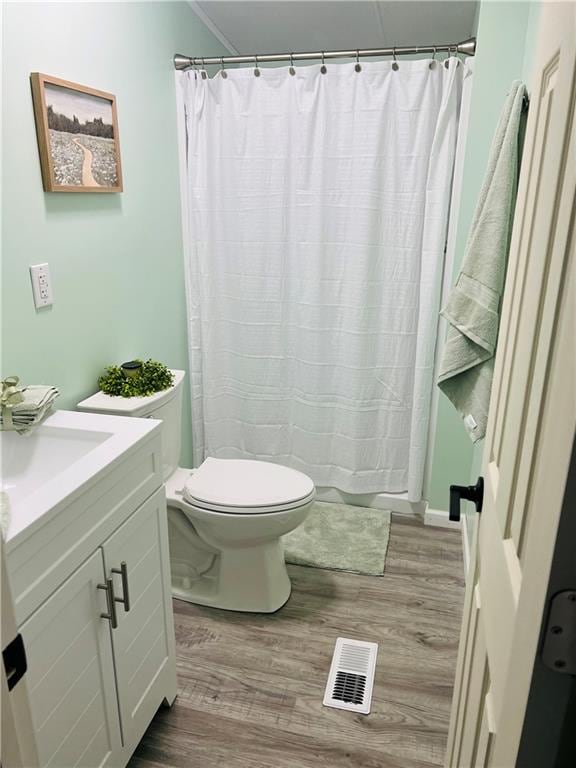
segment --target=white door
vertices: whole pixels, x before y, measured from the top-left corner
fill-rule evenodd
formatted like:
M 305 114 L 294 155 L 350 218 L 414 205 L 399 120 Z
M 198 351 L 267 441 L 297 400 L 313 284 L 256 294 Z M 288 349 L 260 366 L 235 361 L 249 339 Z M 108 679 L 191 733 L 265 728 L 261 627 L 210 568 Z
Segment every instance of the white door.
M 113 579 L 116 599 L 117 627 L 112 630 L 112 636 L 124 746 L 130 754 L 140 740 L 153 717 L 162 698 L 167 697 L 170 705 L 176 695 L 174 631 L 171 601 L 170 575 L 164 488 L 147 500 L 103 545 L 106 576 Z
M 485 492 L 466 596 L 446 761 L 450 768 L 474 766 L 514 768 L 523 723 L 576 422 L 576 312 L 574 262 L 575 239 L 573 211 L 576 186 L 576 128 L 574 124 L 574 91 L 576 84 L 576 16 L 574 3 L 544 3 L 510 256 L 483 465 Z
M 107 611 L 106 592 L 97 587 L 104 582 L 102 554 L 99 549 L 20 627 L 28 659 L 27 681 L 40 761 L 40 765 L 61 768 L 72 766 L 93 767 L 118 766 L 121 743 L 109 620 L 100 616 Z

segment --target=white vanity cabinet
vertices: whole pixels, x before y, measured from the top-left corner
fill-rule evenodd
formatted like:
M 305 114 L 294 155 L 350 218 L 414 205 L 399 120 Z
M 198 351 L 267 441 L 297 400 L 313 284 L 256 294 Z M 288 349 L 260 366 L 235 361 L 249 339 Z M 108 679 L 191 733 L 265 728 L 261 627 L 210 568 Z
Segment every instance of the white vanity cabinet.
M 149 500 L 116 531 L 103 545 L 105 574 L 112 574 L 115 596 L 120 600 L 129 600 L 127 611 L 125 603 L 117 602 L 117 629 L 111 629 L 122 730 L 125 742 L 134 745 L 138 743 L 164 697 L 171 703 L 176 695 L 174 632 L 173 622 L 164 489 Z M 167 693 L 166 678 L 173 680 L 174 687 Z M 124 563 L 124 578 L 120 572 Z
M 152 424 L 138 444 L 83 492 L 78 494 L 30 534 L 8 541 L 7 563 L 14 592 L 17 618 L 28 662 L 26 678 L 41 767 L 58 768 L 109 766 L 119 768 L 125 766 L 161 703 L 171 704 L 176 696 L 176 673 L 165 496 L 163 486 L 159 422 L 156 430 Z
M 106 610 L 105 594 L 96 590 L 104 578 L 102 550 L 98 550 L 43 604 L 20 629 L 24 641 L 28 664 L 27 678 L 33 721 L 41 766 L 116 766 L 122 749 L 120 722 L 118 714 L 111 633 L 107 622 L 99 616 Z
M 20 628 L 28 660 L 28 685 L 41 765 L 58 768 L 125 765 L 163 699 L 171 703 L 175 696 L 174 640 L 169 589 L 164 490 L 160 489 L 123 523 Z

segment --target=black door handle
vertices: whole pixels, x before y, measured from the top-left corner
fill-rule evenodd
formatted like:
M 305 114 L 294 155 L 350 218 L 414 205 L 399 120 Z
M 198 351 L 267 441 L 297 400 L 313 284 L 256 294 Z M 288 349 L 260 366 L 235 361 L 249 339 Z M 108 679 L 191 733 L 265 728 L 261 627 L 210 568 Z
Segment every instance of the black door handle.
M 25 649 L 22 636 L 19 633 L 6 647 L 2 652 L 8 689 L 10 692 L 27 671 L 27 661 Z
M 484 481 L 481 475 L 477 481 L 476 485 L 468 486 L 450 485 L 450 492 L 449 519 L 452 521 L 460 521 L 460 503 L 461 499 L 472 501 L 475 505 L 476 510 L 479 514 L 482 509 L 484 489 Z

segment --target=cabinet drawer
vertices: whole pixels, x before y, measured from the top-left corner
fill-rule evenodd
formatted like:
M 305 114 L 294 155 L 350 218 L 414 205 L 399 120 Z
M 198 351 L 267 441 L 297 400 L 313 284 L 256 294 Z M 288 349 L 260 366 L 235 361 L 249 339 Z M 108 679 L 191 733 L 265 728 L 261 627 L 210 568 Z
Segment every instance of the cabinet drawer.
M 82 489 L 62 510 L 20 543 L 8 551 L 7 559 L 15 605 L 16 618 L 19 625 L 36 610 L 64 581 L 70 573 L 88 558 L 111 533 L 129 517 L 140 504 L 162 485 L 162 464 L 160 435 L 156 434 L 105 476 L 95 478 L 89 487 Z
M 97 550 L 46 602 L 21 628 L 28 661 L 27 679 L 32 715 L 41 765 L 61 768 L 79 765 L 85 768 L 116 765 L 121 751 L 121 743 L 109 623 L 99 615 L 106 610 L 106 595 L 96 586 L 103 581 L 104 573 L 101 549 Z

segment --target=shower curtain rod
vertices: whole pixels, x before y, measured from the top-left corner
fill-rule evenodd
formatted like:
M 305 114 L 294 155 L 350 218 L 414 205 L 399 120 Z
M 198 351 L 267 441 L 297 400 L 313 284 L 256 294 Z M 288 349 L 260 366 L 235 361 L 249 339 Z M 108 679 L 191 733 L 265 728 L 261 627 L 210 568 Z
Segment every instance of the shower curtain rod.
M 235 64 L 256 64 L 271 62 L 294 62 L 319 59 L 319 60 L 341 58 L 359 58 L 421 54 L 450 53 L 454 54 L 458 53 L 471 56 L 475 54 L 476 44 L 476 38 L 472 37 L 459 43 L 419 46 L 402 46 L 377 49 L 369 49 L 314 52 L 305 52 L 253 55 L 243 55 L 216 57 L 188 57 L 178 53 L 174 57 L 174 67 L 178 70 L 185 70 L 195 66 Z

